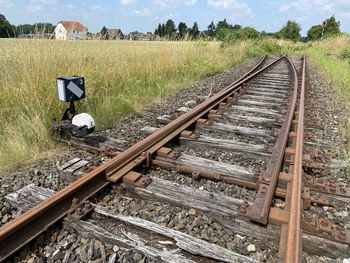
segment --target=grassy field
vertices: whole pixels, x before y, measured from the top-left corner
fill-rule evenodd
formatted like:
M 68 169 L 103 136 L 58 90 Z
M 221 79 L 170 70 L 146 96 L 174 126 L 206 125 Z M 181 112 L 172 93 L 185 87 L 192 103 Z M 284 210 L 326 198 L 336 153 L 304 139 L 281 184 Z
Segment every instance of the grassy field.
M 217 42 L 159 42 L 125 41 L 61 41 L 33 39 L 0 39 L 0 169 L 11 168 L 28 161 L 39 160 L 50 155 L 59 149 L 48 132 L 52 117 L 59 119 L 67 105 L 57 100 L 55 78 L 75 74 L 85 77 L 87 98 L 77 104 L 79 112 L 87 112 L 93 116 L 99 128 L 110 126 L 127 113 L 141 110 L 148 102 L 160 100 L 195 81 L 228 69 L 240 63 L 248 57 L 283 53 L 293 55 L 307 54 L 312 61 L 330 78 L 332 86 L 336 89 L 340 97 L 350 99 L 350 69 L 348 64 L 350 59 L 350 37 L 344 36 L 305 44 L 278 40 L 282 45 L 263 40 L 238 42 L 224 46 Z M 340 128 L 344 136 L 350 139 L 350 123 L 345 118 Z M 345 103 L 345 107 L 350 108 L 349 104 Z
M 329 83 L 336 93 L 336 95 L 341 102 L 339 106 L 339 110 L 344 110 L 345 114 L 340 121 L 339 129 L 340 135 L 344 141 L 350 141 L 350 97 L 350 36 L 339 36 L 341 37 L 332 38 L 321 41 L 314 42 L 306 45 L 305 52 L 310 59 L 324 75 L 328 77 L 330 83 Z M 350 152 L 349 145 L 344 145 L 343 152 L 341 153 L 350 166 Z
M 60 118 L 67 105 L 57 100 L 55 78 L 70 75 L 79 75 L 85 77 L 87 98 L 78 103 L 77 107 L 80 112 L 87 112 L 93 116 L 99 128 L 108 126 L 114 123 L 123 115 L 129 112 L 142 109 L 145 104 L 151 101 L 159 100 L 175 92 L 193 81 L 221 72 L 243 61 L 247 57 L 246 50 L 252 50 L 254 44 L 249 42 L 241 42 L 234 45 L 221 48 L 219 42 L 140 42 L 118 41 L 73 41 L 0 39 L 0 168 L 10 168 L 27 161 L 31 161 L 48 156 L 57 147 L 48 132 L 52 117 Z

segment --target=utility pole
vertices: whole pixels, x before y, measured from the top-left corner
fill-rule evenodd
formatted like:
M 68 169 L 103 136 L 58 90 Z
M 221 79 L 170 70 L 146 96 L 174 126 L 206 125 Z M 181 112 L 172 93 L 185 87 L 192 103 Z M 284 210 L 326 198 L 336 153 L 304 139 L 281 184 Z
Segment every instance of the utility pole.
M 325 20 L 324 22 L 323 20 L 322 27 L 322 34 L 321 39 L 322 39 L 324 34 L 325 28 L 327 24 L 327 20 Z

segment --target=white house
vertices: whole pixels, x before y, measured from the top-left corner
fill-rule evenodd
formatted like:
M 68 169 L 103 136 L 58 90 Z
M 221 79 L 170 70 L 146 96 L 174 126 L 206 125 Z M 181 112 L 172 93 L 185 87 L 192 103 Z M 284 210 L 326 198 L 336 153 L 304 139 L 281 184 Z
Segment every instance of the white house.
M 55 38 L 58 40 L 64 40 L 71 39 L 69 40 L 76 39 L 86 39 L 87 33 L 87 28 L 82 25 L 82 24 L 78 22 L 66 21 L 59 21 L 55 29 Z

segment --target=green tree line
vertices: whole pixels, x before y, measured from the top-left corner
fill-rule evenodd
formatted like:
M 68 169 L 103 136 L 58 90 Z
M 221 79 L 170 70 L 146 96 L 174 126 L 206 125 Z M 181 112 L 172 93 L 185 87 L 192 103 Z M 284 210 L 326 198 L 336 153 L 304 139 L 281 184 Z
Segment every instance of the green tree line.
M 300 34 L 301 26 L 295 21 L 288 20 L 284 26 L 278 31 L 274 33 L 268 33 L 264 31 L 260 32 L 251 27 L 243 27 L 238 24 L 233 25 L 228 23 L 226 19 L 219 21 L 215 24 L 212 20 L 205 31 L 200 32 L 197 21 L 193 23 L 192 27 L 187 26 L 185 22 L 179 22 L 178 26 L 176 26 L 174 21 L 169 19 L 164 23 L 159 23 L 158 27 L 154 30 L 154 34 L 164 39 L 173 40 L 205 38 L 210 39 L 216 39 L 225 42 L 230 42 L 238 40 L 255 39 L 263 36 L 267 36 L 282 39 L 289 39 L 295 41 L 312 41 L 336 35 L 340 33 L 340 22 L 336 20 L 334 15 L 322 22 L 322 25 L 313 25 L 307 32 L 307 38 L 302 38 Z M 10 23 L 5 17 L 4 15 L 0 14 L 0 38 L 13 37 L 23 34 L 36 34 L 53 33 L 55 26 L 50 23 L 44 23 L 26 24 L 15 26 Z M 104 40 L 109 38 L 107 29 L 103 26 L 101 33 Z
M 0 38 L 4 38 L 13 37 L 17 36 L 21 34 L 36 34 L 53 33 L 55 28 L 55 26 L 50 23 L 45 23 L 25 24 L 16 26 L 11 24 L 5 17 L 4 15 L 0 14 Z
M 193 27 L 188 27 L 185 22 L 180 22 L 176 28 L 176 26 L 174 21 L 170 19 L 165 23 L 159 23 L 158 27 L 155 29 L 154 34 L 169 40 L 174 40 L 183 39 L 187 36 L 192 39 L 195 39 L 199 37 L 205 37 L 211 39 L 216 39 L 225 42 L 231 42 L 236 40 L 255 39 L 264 36 L 273 37 L 279 39 L 286 39 L 294 41 L 307 41 L 318 40 L 324 37 L 332 36 L 340 33 L 340 22 L 335 19 L 334 15 L 328 19 L 326 19 L 323 25 L 317 25 L 313 26 L 308 30 L 306 38 L 301 37 L 300 30 L 301 32 L 301 26 L 295 21 L 288 20 L 279 31 L 272 33 L 268 33 L 264 31 L 260 32 L 251 27 L 243 27 L 238 24 L 233 25 L 228 23 L 226 19 L 217 22 L 216 25 L 212 20 L 205 31 L 199 31 L 197 22 L 194 22 Z

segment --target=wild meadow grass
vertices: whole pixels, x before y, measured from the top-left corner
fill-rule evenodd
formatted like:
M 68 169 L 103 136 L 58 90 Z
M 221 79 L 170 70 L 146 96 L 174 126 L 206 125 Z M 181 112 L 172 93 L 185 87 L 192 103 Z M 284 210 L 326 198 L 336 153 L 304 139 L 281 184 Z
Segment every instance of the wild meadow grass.
M 341 36 L 337 37 L 315 42 L 306 46 L 308 47 L 304 50 L 312 62 L 317 65 L 320 70 L 326 75 L 340 102 L 339 105 L 339 109 L 341 110 L 345 109 L 345 115 L 341 120 L 339 131 L 342 138 L 346 141 L 350 141 L 350 88 L 350 52 L 348 53 L 350 45 L 350 36 Z M 344 145 L 344 155 L 348 160 L 347 156 L 350 156 L 350 151 L 347 145 Z M 350 164 L 350 157 L 348 161 Z
M 77 75 L 85 77 L 86 97 L 76 105 L 79 112 L 87 112 L 92 115 L 97 124 L 97 129 L 112 125 L 122 116 L 133 111 L 141 110 L 144 105 L 152 101 L 160 100 L 186 86 L 191 82 L 223 71 L 243 61 L 246 56 L 245 50 L 252 43 L 244 42 L 239 42 L 234 45 L 226 47 L 221 47 L 219 42 L 154 42 L 110 41 L 64 41 L 31 39 L 0 39 L 0 168 L 10 168 L 27 161 L 31 161 L 47 156 L 58 147 L 48 132 L 52 117 L 59 119 L 67 105 L 57 100 L 55 79 L 62 76 Z
M 315 64 L 329 77 L 331 82 L 342 96 L 347 96 L 349 99 L 350 93 L 350 53 L 348 58 L 342 56 L 343 51 L 349 49 L 350 45 L 350 37 L 346 36 L 340 36 L 342 37 L 333 38 L 315 42 L 312 44 L 307 46 L 306 53 Z

